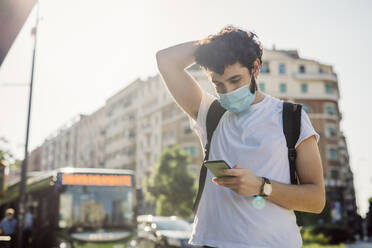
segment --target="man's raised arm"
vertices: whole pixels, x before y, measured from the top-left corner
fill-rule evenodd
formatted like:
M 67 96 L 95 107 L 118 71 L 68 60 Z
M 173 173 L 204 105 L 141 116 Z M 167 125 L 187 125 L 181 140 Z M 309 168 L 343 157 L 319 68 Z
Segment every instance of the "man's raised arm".
M 161 50 L 156 53 L 156 57 L 159 71 L 168 89 L 174 98 L 177 104 L 191 117 L 196 120 L 202 96 L 201 90 L 198 84 L 185 69 L 195 63 L 194 52 L 198 46 L 196 41 L 192 41 L 177 45 Z

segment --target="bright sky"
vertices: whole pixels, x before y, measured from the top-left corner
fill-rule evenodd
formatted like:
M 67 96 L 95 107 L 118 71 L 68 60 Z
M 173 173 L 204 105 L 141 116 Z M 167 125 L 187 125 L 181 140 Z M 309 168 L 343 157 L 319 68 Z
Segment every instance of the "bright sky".
M 141 0 L 132 1 L 112 0 L 99 1 L 93 0 L 41 0 L 40 14 L 42 18 L 39 26 L 39 30 L 30 138 L 30 150 L 40 145 L 46 137 L 70 119 L 80 113 L 89 113 L 103 105 L 106 99 L 138 77 L 144 79 L 157 73 L 155 54 L 159 49 L 187 41 L 200 39 L 218 31 L 228 23 L 256 32 L 265 47 L 270 48 L 275 43 L 277 49 L 298 49 L 300 56 L 333 65 L 335 71 L 338 75 L 341 97 L 340 106 L 343 116 L 341 127 L 347 137 L 360 214 L 364 215 L 368 207 L 367 199 L 372 196 L 372 154 L 370 142 L 372 138 L 372 117 L 370 113 L 372 85 L 370 81 L 370 69 L 372 53 L 372 19 L 370 15 L 372 8 L 372 2 L 367 0 L 346 1 L 334 0 L 298 1 L 294 0 L 238 1 L 211 0 L 207 1 Z M 23 144 L 25 139 L 28 87 L 8 87 L 0 86 L 0 109 L 2 116 L 0 135 L 9 139 L 12 150 L 19 158 L 23 158 Z M 0 69 L 0 84 L 29 83 L 33 41 L 30 35 L 30 30 L 36 18 L 33 12 L 14 44 Z

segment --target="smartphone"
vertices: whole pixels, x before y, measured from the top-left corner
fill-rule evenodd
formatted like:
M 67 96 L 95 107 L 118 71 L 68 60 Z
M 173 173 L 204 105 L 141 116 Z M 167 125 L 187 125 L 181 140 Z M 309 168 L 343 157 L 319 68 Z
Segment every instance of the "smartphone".
M 231 169 L 231 167 L 223 160 L 211 160 L 213 161 L 208 161 L 204 162 L 204 164 L 217 178 L 224 177 L 231 177 L 233 176 L 228 176 L 224 174 L 221 174 L 219 171 L 223 169 Z

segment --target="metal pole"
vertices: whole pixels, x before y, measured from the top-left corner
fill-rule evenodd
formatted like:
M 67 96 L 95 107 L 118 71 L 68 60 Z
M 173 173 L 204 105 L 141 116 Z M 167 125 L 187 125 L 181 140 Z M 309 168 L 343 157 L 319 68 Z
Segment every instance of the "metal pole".
M 23 235 L 24 218 L 25 210 L 25 198 L 26 176 L 27 171 L 28 149 L 29 136 L 30 122 L 31 112 L 32 94 L 34 74 L 35 56 L 36 52 L 37 38 L 37 33 L 39 18 L 39 3 L 37 0 L 37 8 L 36 23 L 32 33 L 34 36 L 34 44 L 32 62 L 32 66 L 30 83 L 29 94 L 28 111 L 27 118 L 26 137 L 25 148 L 25 152 L 24 159 L 22 164 L 21 175 L 19 200 L 19 204 L 17 212 L 18 212 L 17 217 L 17 247 L 20 248 L 22 247 Z

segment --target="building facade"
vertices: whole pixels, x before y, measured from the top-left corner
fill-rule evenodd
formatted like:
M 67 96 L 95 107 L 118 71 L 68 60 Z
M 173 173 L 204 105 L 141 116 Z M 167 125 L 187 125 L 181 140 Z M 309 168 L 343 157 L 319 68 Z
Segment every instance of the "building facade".
M 105 161 L 105 168 L 128 169 L 135 169 L 136 165 L 136 150 L 137 128 L 137 117 L 139 109 L 138 100 L 138 89 L 143 82 L 139 79 L 137 79 L 122 90 L 117 93 L 106 101 L 104 119 L 105 117 L 105 143 L 104 147 Z
M 42 170 L 41 166 L 42 154 L 43 148 L 44 147 L 40 146 L 36 148 L 28 155 L 27 171 L 40 171 Z
M 28 171 L 33 171 L 37 170 L 46 171 L 64 167 L 80 167 L 97 168 L 104 167 L 105 158 L 104 153 L 105 138 L 104 121 L 104 116 L 105 112 L 103 107 L 102 107 L 90 115 L 78 115 L 59 128 L 55 133 L 50 135 L 43 143 L 40 147 L 41 158 L 40 165 L 34 163 Z
M 105 110 L 106 123 L 105 162 L 105 167 L 110 168 L 127 168 L 136 170 L 136 174 L 137 188 L 142 188 L 142 183 L 145 177 L 149 175 L 152 166 L 158 159 L 165 148 L 171 146 L 178 145 L 191 156 L 192 162 L 189 166 L 189 171 L 197 177 L 199 172 L 200 164 L 203 159 L 199 140 L 191 130 L 189 121 L 183 110 L 176 105 L 167 89 L 162 82 L 160 75 L 156 75 L 145 80 L 138 79 L 110 98 L 106 101 Z M 208 83 L 207 78 L 199 68 L 188 70 L 195 76 L 203 79 L 201 83 L 204 84 L 204 88 L 212 89 L 212 85 Z
M 83 168 L 103 168 L 105 164 L 105 121 L 104 114 L 105 116 L 105 111 L 104 107 L 102 107 L 90 115 L 82 115 L 78 125 L 77 137 L 76 154 L 76 163 L 72 166 Z

